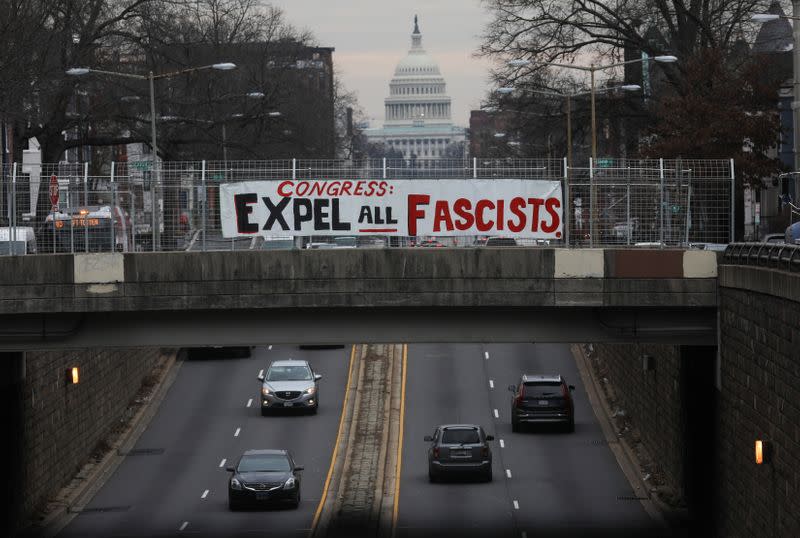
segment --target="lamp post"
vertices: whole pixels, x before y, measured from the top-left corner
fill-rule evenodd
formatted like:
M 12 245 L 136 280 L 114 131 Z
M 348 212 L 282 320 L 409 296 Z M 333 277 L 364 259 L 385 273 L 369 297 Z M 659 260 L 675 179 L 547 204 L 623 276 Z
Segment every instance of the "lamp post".
M 636 59 L 604 65 L 597 65 L 593 64 L 586 66 L 548 62 L 542 63 L 538 65 L 566 68 L 569 69 L 575 69 L 590 73 L 591 114 L 592 157 L 595 162 L 597 158 L 596 115 L 595 95 L 597 92 L 595 88 L 595 74 L 597 71 L 609 69 L 635 63 L 643 62 L 645 58 Z M 677 57 L 669 55 L 653 56 L 654 60 L 661 63 L 672 63 L 678 61 Z M 520 67 L 529 65 L 533 63 L 531 60 L 523 59 L 517 59 L 508 61 L 508 65 L 512 67 Z
M 148 81 L 149 85 L 150 114 L 152 155 L 151 162 L 151 184 L 153 188 L 152 226 L 153 240 L 152 250 L 155 251 L 157 246 L 160 242 L 160 225 L 157 212 L 155 190 L 157 182 L 155 178 L 157 167 L 157 140 L 154 83 L 158 79 L 164 79 L 183 74 L 209 69 L 224 71 L 235 69 L 237 65 L 228 61 L 209 65 L 187 68 L 170 72 L 154 74 L 152 70 L 146 75 L 111 71 L 82 67 L 76 67 L 66 70 L 66 74 L 72 76 L 81 76 L 94 73 Z
M 571 100 L 576 97 L 582 96 L 591 92 L 589 91 L 583 91 L 571 93 L 564 93 L 540 90 L 528 89 L 527 92 L 554 97 L 565 98 L 566 104 L 566 126 L 567 148 L 567 165 L 568 169 L 572 169 L 572 139 L 571 116 Z M 632 91 L 637 91 L 641 89 L 641 86 L 634 84 L 609 86 L 600 89 L 595 93 L 603 93 L 615 90 Z M 495 90 L 501 94 L 510 94 L 516 89 L 512 87 L 502 87 Z M 521 110 L 516 112 L 524 113 Z

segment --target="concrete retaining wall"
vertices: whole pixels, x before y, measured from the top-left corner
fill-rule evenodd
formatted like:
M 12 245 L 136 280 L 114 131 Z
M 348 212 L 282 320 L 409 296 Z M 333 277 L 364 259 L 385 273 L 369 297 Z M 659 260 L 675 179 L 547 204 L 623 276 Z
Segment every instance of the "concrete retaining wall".
M 85 463 L 102 449 L 101 441 L 128 418 L 126 412 L 128 406 L 162 356 L 158 348 L 119 350 L 89 350 L 54 352 L 27 352 L 24 363 L 24 380 L 16 387 L 21 393 L 21 431 L 17 440 L 24 455 L 16 491 L 22 493 L 16 511 L 17 527 L 30 517 L 72 479 Z M 76 385 L 66 384 L 66 370 L 73 366 L 79 366 L 80 382 Z
M 732 538 L 756 536 L 775 537 L 800 536 L 800 303 L 778 296 L 733 288 L 720 288 L 720 331 L 722 344 L 719 403 L 721 435 L 719 439 L 719 511 L 721 515 L 718 535 Z M 774 462 L 770 465 L 755 465 L 754 460 L 754 443 L 756 439 L 770 440 L 774 446 Z

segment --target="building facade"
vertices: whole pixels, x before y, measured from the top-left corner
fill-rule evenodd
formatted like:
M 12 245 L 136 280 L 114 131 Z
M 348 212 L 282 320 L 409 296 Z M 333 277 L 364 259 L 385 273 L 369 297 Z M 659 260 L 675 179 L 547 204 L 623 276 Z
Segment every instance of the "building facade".
M 411 36 L 411 48 L 406 56 L 397 65 L 389 85 L 389 95 L 385 100 L 385 120 L 382 128 L 371 128 L 364 131 L 368 144 L 383 144 L 386 149 L 402 153 L 404 159 L 414 161 L 416 167 L 425 168 L 432 166 L 433 162 L 445 157 L 460 158 L 464 156 L 465 128 L 453 125 L 451 99 L 446 92 L 446 82 L 435 60 L 428 55 L 422 45 L 422 35 L 415 15 L 413 32 Z

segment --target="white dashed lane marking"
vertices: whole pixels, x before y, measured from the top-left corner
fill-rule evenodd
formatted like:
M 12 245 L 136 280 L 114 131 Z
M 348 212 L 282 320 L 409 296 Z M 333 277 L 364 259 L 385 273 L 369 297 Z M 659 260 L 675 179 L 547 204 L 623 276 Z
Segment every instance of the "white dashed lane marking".
M 489 386 L 492 390 L 494 388 L 494 384 L 493 380 L 490 379 L 489 382 Z
M 490 353 L 486 352 L 484 354 L 485 359 L 489 359 L 489 354 Z
M 188 521 L 184 521 L 181 526 L 180 525 L 179 531 L 183 531 L 188 525 Z
M 274 346 L 270 345 L 268 346 L 268 350 L 272 350 L 272 347 Z
M 224 467 L 224 466 L 226 462 L 226 460 L 227 459 L 223 458 L 220 463 L 219 466 L 220 468 Z
M 205 499 L 208 495 L 209 494 L 209 490 L 207 488 L 201 496 L 201 499 Z
M 501 448 L 504 448 L 505 447 L 504 440 L 502 439 L 500 439 L 499 442 Z
M 510 469 L 506 469 L 506 472 L 507 478 L 511 479 L 510 478 L 512 477 Z
M 264 371 L 262 368 L 259 372 L 258 377 L 262 377 L 264 373 Z
M 494 416 L 495 418 L 499 418 L 499 413 L 497 409 L 494 409 Z
M 514 509 L 519 509 L 519 504 L 517 500 L 514 500 L 513 503 Z
M 249 399 L 246 405 L 246 407 L 250 408 L 253 400 L 251 399 L 253 398 Z
M 238 437 L 240 433 L 241 429 L 242 428 L 237 428 L 234 434 L 234 437 Z

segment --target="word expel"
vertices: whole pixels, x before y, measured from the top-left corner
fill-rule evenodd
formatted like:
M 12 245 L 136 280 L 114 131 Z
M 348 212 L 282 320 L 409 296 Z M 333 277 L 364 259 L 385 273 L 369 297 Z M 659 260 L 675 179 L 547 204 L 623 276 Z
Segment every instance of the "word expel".
M 494 200 L 482 199 L 475 201 L 465 198 L 459 198 L 455 200 L 436 200 L 431 202 L 431 195 L 412 194 L 408 196 L 408 234 L 412 236 L 417 235 L 418 221 L 432 219 L 434 233 L 469 230 L 474 227 L 478 232 L 499 231 L 507 230 L 516 233 L 526 230 L 533 232 L 555 233 L 559 237 L 560 217 L 559 210 L 562 204 L 558 198 L 531 198 L 515 197 L 508 201 L 503 199 Z
M 262 197 L 262 203 L 265 205 L 268 215 L 262 230 L 302 231 L 303 222 L 312 222 L 314 231 L 333 230 L 339 230 L 346 231 L 351 229 L 351 223 L 341 221 L 340 216 L 339 200 L 335 198 L 331 199 L 323 198 L 316 199 L 302 198 L 291 198 L 285 197 L 275 201 L 268 197 Z M 254 234 L 259 232 L 259 227 L 257 223 L 251 222 L 250 216 L 253 212 L 253 205 L 258 203 L 257 193 L 234 194 L 237 229 L 240 234 Z M 289 224 L 285 211 L 291 206 L 289 213 Z

